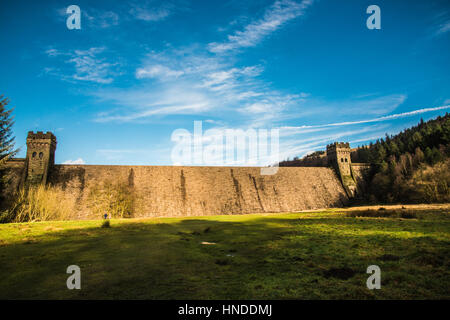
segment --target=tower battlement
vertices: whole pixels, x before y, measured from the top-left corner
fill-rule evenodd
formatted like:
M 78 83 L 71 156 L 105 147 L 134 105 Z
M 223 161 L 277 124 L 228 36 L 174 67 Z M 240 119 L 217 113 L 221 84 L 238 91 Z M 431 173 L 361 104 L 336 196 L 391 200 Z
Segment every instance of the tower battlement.
M 328 150 L 339 149 L 350 149 L 350 144 L 347 142 L 334 142 L 334 143 L 327 145 L 327 152 Z
M 37 131 L 35 134 L 33 131 L 29 131 L 28 133 L 27 140 L 30 139 L 34 140 L 39 139 L 49 139 L 55 142 L 56 144 L 56 137 L 53 133 L 49 131 L 45 133 L 41 132 L 43 131 Z

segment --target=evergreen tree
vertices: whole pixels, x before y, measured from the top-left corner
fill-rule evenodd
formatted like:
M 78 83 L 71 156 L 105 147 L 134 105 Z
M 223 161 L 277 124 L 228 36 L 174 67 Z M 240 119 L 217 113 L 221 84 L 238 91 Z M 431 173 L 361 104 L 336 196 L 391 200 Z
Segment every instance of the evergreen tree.
M 6 183 L 5 178 L 6 169 L 5 164 L 8 159 L 12 157 L 16 154 L 18 150 L 14 148 L 14 137 L 12 134 L 12 127 L 14 123 L 12 115 L 13 109 L 7 109 L 7 107 L 9 100 L 2 95 L 0 95 L 0 198 L 3 193 L 4 188 Z
M 442 154 L 441 153 L 438 148 L 434 147 L 433 148 L 431 151 L 431 159 L 430 164 L 435 164 L 443 160 L 444 158 Z
M 398 157 L 400 153 L 397 143 L 394 142 L 396 141 L 391 141 L 389 145 L 390 154 Z
M 9 100 L 2 95 L 0 95 L 0 165 L 3 165 L 6 160 L 12 157 L 16 154 L 18 150 L 14 149 L 14 137 L 12 134 L 12 127 L 14 123 L 12 115 L 13 109 L 7 109 L 7 107 Z

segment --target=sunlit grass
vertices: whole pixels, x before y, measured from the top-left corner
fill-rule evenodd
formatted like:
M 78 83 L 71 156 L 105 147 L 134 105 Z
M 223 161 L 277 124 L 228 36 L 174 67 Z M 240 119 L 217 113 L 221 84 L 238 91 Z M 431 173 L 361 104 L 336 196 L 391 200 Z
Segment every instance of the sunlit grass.
M 111 228 L 101 228 L 102 221 L 62 221 L 6 224 L 0 226 L 0 298 L 79 299 L 289 299 L 407 299 L 450 298 L 450 216 L 448 212 L 434 211 L 422 212 L 420 218 L 415 219 L 363 217 L 349 217 L 345 211 L 335 209 L 330 211 L 280 214 L 212 216 L 203 217 L 146 219 L 110 219 Z M 66 267 L 72 264 L 80 265 L 82 275 L 82 290 L 68 290 L 66 286 Z M 382 271 L 382 290 L 368 290 L 366 286 L 366 268 L 372 264 L 379 265 Z M 333 269 L 350 268 L 355 275 L 343 280 Z

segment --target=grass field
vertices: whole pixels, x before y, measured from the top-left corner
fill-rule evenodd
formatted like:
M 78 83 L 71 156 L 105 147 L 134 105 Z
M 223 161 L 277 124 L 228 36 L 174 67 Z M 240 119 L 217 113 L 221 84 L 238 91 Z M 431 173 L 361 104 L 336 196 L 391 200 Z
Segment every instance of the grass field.
M 381 209 L 340 210 L 262 215 L 244 215 L 177 218 L 133 219 L 111 220 L 111 228 L 101 228 L 102 221 L 42 222 L 0 225 L 0 299 L 292 299 L 450 299 L 450 214 L 447 206 L 443 208 Z M 81 268 L 81 290 L 68 290 L 66 286 L 66 268 L 73 263 Z M 367 267 L 374 264 L 381 268 L 381 290 L 370 290 L 366 288 Z

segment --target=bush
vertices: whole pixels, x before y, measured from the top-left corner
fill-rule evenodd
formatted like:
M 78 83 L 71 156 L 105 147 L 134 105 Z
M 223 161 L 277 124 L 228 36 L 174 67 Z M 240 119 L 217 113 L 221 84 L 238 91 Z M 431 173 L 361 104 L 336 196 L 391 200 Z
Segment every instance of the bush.
M 117 218 L 121 218 L 132 217 L 134 212 L 135 195 L 132 187 L 125 183 L 121 182 L 114 182 L 107 181 L 102 184 L 92 188 L 90 192 L 88 201 L 91 211 L 97 216 L 101 216 L 106 212 L 111 213 L 112 217 Z
M 101 226 L 103 228 L 110 228 L 110 222 L 109 220 L 105 220 L 105 222 L 104 220 Z
M 74 201 L 66 197 L 65 193 L 60 189 L 53 187 L 40 185 L 35 187 L 31 187 L 27 189 L 21 189 L 16 193 L 10 206 L 2 215 L 0 218 L 1 222 L 30 222 L 37 221 L 60 220 L 66 220 L 74 210 Z

